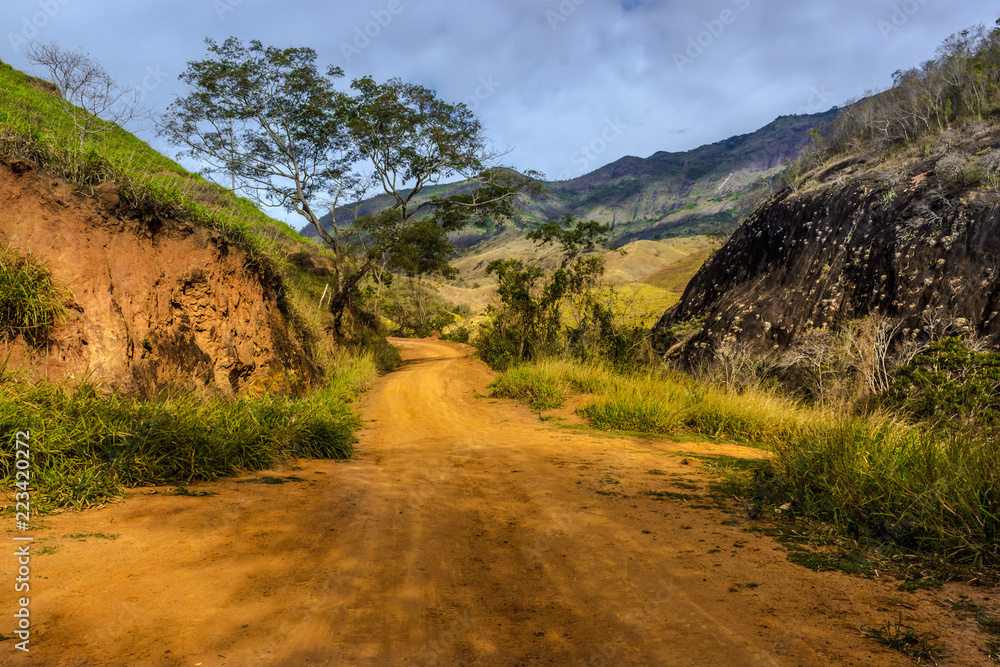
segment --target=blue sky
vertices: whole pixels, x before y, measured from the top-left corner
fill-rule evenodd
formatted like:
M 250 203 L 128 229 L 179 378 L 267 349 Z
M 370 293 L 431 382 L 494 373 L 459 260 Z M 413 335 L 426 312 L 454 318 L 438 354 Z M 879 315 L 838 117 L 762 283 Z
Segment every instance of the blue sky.
M 273 46 L 311 46 L 325 63 L 341 65 L 349 78 L 372 74 L 378 81 L 395 77 L 434 88 L 445 100 L 470 104 L 499 148 L 512 150 L 506 161 L 516 168 L 539 170 L 552 180 L 578 176 L 626 155 L 645 157 L 662 150 L 680 151 L 757 129 L 782 114 L 822 111 L 890 83 L 892 72 L 931 59 L 938 44 L 948 35 L 979 22 L 992 25 L 1000 13 L 997 4 L 978 0 L 849 0 L 808 2 L 783 0 L 714 0 L 696 3 L 647 0 L 382 0 L 269 2 L 264 0 L 183 0 L 138 2 L 121 0 L 5 0 L 0 7 L 0 59 L 24 69 L 25 63 L 18 50 L 26 39 L 51 40 L 66 48 L 84 47 L 122 82 L 148 90 L 148 101 L 161 112 L 183 88 L 176 78 L 187 62 L 205 56 L 205 37 L 256 39 Z M 147 134 L 143 137 L 172 156 L 177 152 Z

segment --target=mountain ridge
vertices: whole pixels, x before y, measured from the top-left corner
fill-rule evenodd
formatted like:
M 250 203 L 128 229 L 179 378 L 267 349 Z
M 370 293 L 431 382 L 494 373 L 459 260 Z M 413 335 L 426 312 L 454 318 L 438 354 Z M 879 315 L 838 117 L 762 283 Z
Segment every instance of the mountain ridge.
M 544 221 L 570 216 L 613 224 L 619 246 L 631 240 L 663 238 L 713 233 L 734 224 L 739 216 L 737 206 L 742 196 L 763 187 L 762 180 L 774 175 L 798 155 L 799 149 L 809 141 L 813 129 L 837 116 L 838 108 L 807 115 L 783 115 L 754 132 L 738 135 L 681 152 L 656 151 L 647 158 L 626 156 L 573 179 L 543 182 L 548 192 L 544 199 L 525 203 L 526 228 Z M 361 202 L 338 208 L 338 216 L 368 215 L 393 204 L 389 195 L 380 195 Z M 428 188 L 417 197 L 446 196 L 467 186 L 467 182 L 457 182 Z M 302 228 L 302 235 L 317 237 L 315 229 Z M 329 214 L 322 219 L 327 226 L 333 220 Z

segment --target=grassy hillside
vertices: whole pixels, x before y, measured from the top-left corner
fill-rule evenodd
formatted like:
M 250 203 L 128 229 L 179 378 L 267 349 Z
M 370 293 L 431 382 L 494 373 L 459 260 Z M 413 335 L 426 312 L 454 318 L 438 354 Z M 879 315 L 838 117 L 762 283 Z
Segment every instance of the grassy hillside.
M 250 201 L 182 167 L 130 133 L 114 125 L 111 131 L 91 136 L 82 147 L 67 116 L 60 109 L 51 84 L 21 72 L 0 61 L 0 88 L 5 92 L 0 101 L 0 156 L 8 161 L 29 160 L 42 170 L 66 179 L 87 194 L 103 183 L 114 183 L 119 190 L 121 202 L 113 211 L 120 217 L 184 219 L 222 232 L 249 253 L 255 270 L 278 277 L 286 290 L 287 315 L 302 335 L 315 341 L 323 338 L 329 314 L 318 306 L 326 282 L 315 272 L 301 269 L 330 266 L 333 256 L 313 240 L 302 236 L 287 224 L 267 216 Z
M 145 401 L 119 395 L 111 388 L 77 381 L 69 385 L 31 381 L 0 368 L 0 472 L 6 489 L 14 488 L 14 437 L 18 430 L 30 430 L 35 510 L 60 505 L 85 506 L 108 498 L 131 486 L 153 483 L 180 483 L 264 467 L 289 456 L 349 457 L 357 419 L 348 405 L 376 374 L 376 360 L 369 354 L 346 356 L 327 344 L 328 312 L 318 305 L 325 281 L 315 269 L 334 260 L 317 245 L 224 188 L 190 172 L 120 127 L 89 137 L 83 145 L 58 104 L 51 85 L 0 62 L 0 159 L 17 171 L 26 165 L 70 182 L 80 193 L 94 195 L 97 185 L 113 183 L 121 199 L 111 210 L 120 219 L 188 221 L 220 231 L 247 253 L 246 270 L 269 277 L 267 285 L 277 285 L 284 297 L 278 300 L 290 327 L 326 369 L 325 385 L 310 396 L 294 400 L 266 394 L 255 397 L 198 399 L 181 394 Z M 0 240 L 0 304 L 4 309 L 0 340 L 5 343 L 35 331 L 38 313 L 55 313 L 47 321 L 59 318 L 45 294 L 53 289 L 43 263 L 11 253 Z
M 105 182 L 113 182 L 121 188 L 120 213 L 124 215 L 146 213 L 185 219 L 223 231 L 276 268 L 280 267 L 281 254 L 276 247 L 307 241 L 286 224 L 268 217 L 247 200 L 236 197 L 228 190 L 188 171 L 127 131 L 119 128 L 89 137 L 82 148 L 68 118 L 60 108 L 51 85 L 0 62 L 0 87 L 5 91 L 0 104 L 0 152 L 6 159 L 30 159 L 39 167 L 84 188 L 91 188 Z

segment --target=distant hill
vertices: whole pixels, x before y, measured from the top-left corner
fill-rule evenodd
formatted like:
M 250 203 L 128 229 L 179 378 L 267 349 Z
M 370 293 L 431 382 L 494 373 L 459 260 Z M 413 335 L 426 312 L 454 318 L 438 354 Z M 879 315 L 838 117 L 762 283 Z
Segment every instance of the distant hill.
M 739 215 L 735 208 L 741 197 L 749 191 L 762 187 L 761 180 L 780 171 L 809 139 L 811 130 L 835 117 L 837 109 L 818 114 L 782 116 L 756 132 L 737 136 L 684 152 L 658 152 L 646 158 L 628 156 L 572 180 L 545 183 L 549 196 L 545 200 L 528 204 L 525 209 L 529 222 L 554 219 L 570 215 L 614 224 L 618 245 L 633 240 L 689 236 L 715 232 L 735 224 Z M 383 194 L 356 205 L 359 215 L 372 213 L 393 203 L 389 196 Z M 463 182 L 426 189 L 424 196 L 441 196 L 470 186 Z M 462 246 L 474 245 L 482 237 L 472 236 Z M 341 209 L 337 214 L 351 215 L 353 207 Z M 315 236 L 314 229 L 302 229 L 304 235 Z M 329 225 L 330 215 L 323 220 Z
M 822 123 L 833 119 L 838 111 L 833 110 L 818 114 L 781 117 L 756 132 L 733 137 L 685 152 L 658 152 L 647 158 L 624 157 L 595 171 L 572 180 L 546 184 L 551 197 L 539 205 L 536 215 L 548 219 L 569 214 L 582 218 L 615 223 L 616 237 L 623 240 L 675 237 L 715 232 L 737 221 L 736 205 L 740 198 L 764 177 L 774 175 L 798 155 L 799 149 L 810 139 L 810 132 Z

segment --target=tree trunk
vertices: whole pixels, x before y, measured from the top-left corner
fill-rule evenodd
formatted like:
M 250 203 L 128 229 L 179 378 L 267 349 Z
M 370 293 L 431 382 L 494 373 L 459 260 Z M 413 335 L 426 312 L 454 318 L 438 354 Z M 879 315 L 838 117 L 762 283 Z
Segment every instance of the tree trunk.
M 376 261 L 373 259 L 369 259 L 347 279 L 341 282 L 330 303 L 330 311 L 334 319 L 334 331 L 335 337 L 339 340 L 343 340 L 342 321 L 343 313 L 350 302 L 350 293 L 363 277 L 368 273 Z

